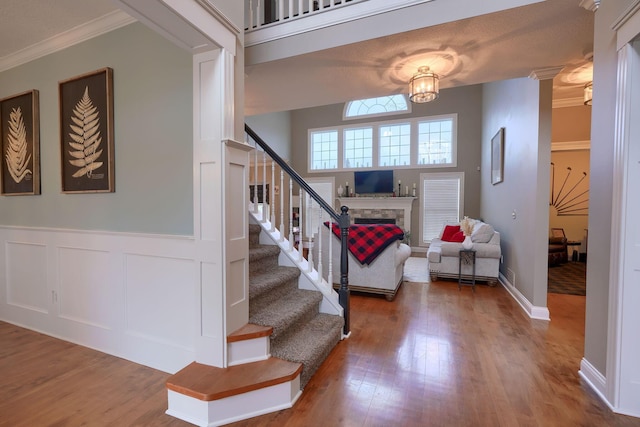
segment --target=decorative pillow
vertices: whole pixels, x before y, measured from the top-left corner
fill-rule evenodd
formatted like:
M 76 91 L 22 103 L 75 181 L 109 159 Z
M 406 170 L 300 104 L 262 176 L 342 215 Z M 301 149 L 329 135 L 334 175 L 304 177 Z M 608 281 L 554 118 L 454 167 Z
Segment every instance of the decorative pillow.
M 471 234 L 471 238 L 472 242 L 477 243 L 485 243 L 489 242 L 495 233 L 494 229 L 491 225 L 484 223 L 478 223 L 474 229 L 473 233 Z
M 460 226 L 458 225 L 446 225 L 442 233 L 442 235 L 441 240 L 446 241 L 452 241 L 451 239 L 453 235 L 460 231 Z
M 464 241 L 465 237 L 464 233 L 462 231 L 458 231 L 452 236 L 450 241 L 452 242 L 456 242 L 460 243 Z

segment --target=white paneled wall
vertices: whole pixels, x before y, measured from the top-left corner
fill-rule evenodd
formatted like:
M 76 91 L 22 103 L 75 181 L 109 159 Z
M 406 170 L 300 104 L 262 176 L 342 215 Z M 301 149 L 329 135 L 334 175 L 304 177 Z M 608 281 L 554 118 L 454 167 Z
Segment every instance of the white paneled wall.
M 175 372 L 195 359 L 195 340 L 200 302 L 197 281 L 194 238 L 188 237 L 94 232 L 70 230 L 0 227 L 0 256 L 2 268 L 0 276 L 0 320 L 5 321 L 86 346 L 171 373 Z

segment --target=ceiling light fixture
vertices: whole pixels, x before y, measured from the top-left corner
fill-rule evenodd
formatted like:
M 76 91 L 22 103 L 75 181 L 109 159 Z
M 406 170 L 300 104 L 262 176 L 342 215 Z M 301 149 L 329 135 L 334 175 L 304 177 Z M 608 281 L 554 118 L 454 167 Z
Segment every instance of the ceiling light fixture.
M 439 94 L 439 76 L 431 71 L 428 66 L 423 66 L 418 68 L 418 72 L 410 79 L 410 90 L 409 97 L 411 101 L 415 103 L 424 103 L 432 101 L 438 98 Z
M 584 89 L 584 105 L 592 105 L 592 92 L 593 82 L 589 82 L 585 84 Z

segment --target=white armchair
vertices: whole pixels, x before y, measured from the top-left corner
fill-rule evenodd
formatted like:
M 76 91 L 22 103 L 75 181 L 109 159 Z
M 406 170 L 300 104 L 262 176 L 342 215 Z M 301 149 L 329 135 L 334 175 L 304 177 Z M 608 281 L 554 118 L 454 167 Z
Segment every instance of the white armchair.
M 409 246 L 396 240 L 387 247 L 369 265 L 361 264 L 351 252 L 348 253 L 349 263 L 349 286 L 351 290 L 370 293 L 383 294 L 388 301 L 393 300 L 403 278 L 404 263 L 411 256 L 411 250 Z M 328 241 L 332 246 L 332 274 L 335 287 L 339 287 L 340 273 L 340 239 L 329 231 L 327 227 L 321 226 L 322 238 L 322 251 L 323 277 L 327 280 L 329 263 L 329 252 Z M 318 245 L 314 242 L 312 249 L 313 259 L 317 265 L 318 259 Z

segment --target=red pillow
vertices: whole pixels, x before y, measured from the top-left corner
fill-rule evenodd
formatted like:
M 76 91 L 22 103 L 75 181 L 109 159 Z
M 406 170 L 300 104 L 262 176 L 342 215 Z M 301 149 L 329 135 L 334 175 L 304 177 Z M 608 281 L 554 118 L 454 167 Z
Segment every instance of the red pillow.
M 452 236 L 450 242 L 458 242 L 460 243 L 464 241 L 465 237 L 463 231 L 458 231 Z
M 446 225 L 443 231 L 441 240 L 446 241 L 452 241 L 451 239 L 456 233 L 460 232 L 460 226 L 458 225 Z

